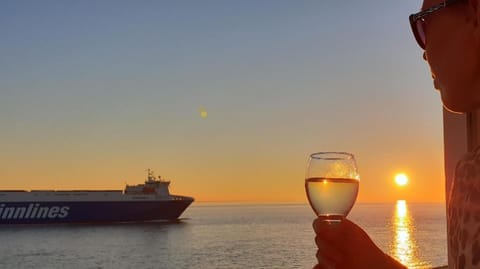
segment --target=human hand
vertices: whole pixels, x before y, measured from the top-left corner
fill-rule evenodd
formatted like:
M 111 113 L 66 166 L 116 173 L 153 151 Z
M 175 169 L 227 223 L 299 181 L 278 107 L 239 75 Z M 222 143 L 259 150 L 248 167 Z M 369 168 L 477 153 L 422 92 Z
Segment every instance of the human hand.
M 312 224 L 316 234 L 315 241 L 318 247 L 317 256 L 318 263 L 313 269 L 328 269 L 332 268 L 341 269 L 382 269 L 407 268 L 391 257 L 387 255 L 381 250 L 375 244 L 364 230 L 349 220 L 345 219 L 338 223 L 329 223 L 318 217 Z

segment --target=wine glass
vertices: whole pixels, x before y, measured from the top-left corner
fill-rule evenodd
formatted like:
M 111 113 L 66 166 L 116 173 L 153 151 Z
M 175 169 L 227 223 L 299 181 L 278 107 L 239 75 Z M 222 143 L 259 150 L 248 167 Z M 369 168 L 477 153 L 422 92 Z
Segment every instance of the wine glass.
M 307 166 L 305 184 L 306 193 L 310 204 L 317 216 L 323 218 L 329 222 L 340 222 L 349 213 L 355 202 L 358 193 L 359 185 L 359 177 L 355 160 L 354 155 L 346 152 L 318 152 L 310 155 Z

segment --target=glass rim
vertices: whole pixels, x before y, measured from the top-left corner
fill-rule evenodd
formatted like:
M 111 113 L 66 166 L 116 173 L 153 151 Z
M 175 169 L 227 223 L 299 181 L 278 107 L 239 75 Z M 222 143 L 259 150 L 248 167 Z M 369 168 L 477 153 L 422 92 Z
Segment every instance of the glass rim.
M 340 160 L 351 159 L 355 159 L 354 155 L 351 153 L 345 152 L 328 151 L 324 152 L 318 152 L 310 154 L 310 158 L 313 159 L 333 160 Z

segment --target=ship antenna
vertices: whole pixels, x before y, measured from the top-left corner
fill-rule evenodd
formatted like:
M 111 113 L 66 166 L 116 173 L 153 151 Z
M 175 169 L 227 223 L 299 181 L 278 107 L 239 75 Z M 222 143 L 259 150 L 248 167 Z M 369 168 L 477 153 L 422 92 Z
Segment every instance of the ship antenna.
M 147 169 L 148 173 L 147 180 L 147 182 L 151 182 L 154 181 L 155 178 L 153 170 L 149 169 Z

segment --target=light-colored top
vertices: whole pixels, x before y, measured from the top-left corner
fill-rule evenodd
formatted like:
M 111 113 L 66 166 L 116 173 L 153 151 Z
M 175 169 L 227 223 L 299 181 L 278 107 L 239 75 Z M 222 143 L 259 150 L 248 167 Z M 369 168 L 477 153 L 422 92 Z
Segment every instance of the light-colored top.
M 453 262 L 453 268 L 458 269 L 467 269 L 480 268 L 480 147 L 477 147 L 474 151 L 467 153 L 457 165 L 455 172 L 455 177 L 451 187 L 450 197 L 448 207 L 448 238 L 450 247 L 449 252 L 449 260 Z

